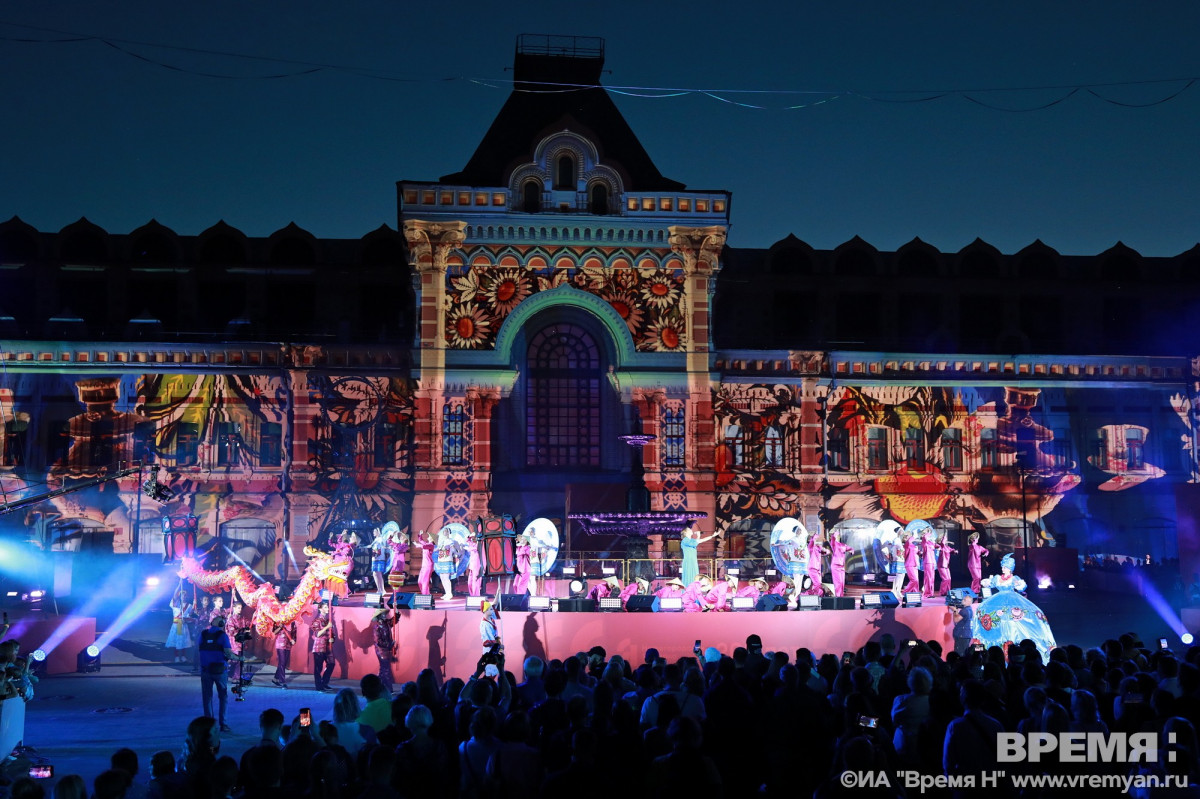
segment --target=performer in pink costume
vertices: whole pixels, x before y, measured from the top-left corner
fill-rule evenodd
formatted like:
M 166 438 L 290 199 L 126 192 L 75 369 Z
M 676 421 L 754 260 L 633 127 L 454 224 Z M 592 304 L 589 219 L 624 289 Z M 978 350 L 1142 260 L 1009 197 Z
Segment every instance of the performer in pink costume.
M 924 576 L 922 591 L 922 596 L 927 598 L 935 596 L 935 584 L 937 564 L 937 543 L 935 539 L 933 529 L 925 530 L 921 544 L 921 550 L 923 562 Z
M 830 567 L 835 597 L 844 596 L 845 588 L 846 557 L 854 552 L 852 548 L 840 541 L 840 531 L 834 530 L 830 532 L 831 565 Z
M 952 555 L 958 551 L 951 544 L 947 535 L 944 534 L 938 548 L 938 574 L 939 582 L 938 595 L 945 596 L 949 593 L 951 586 L 950 560 Z
M 434 541 L 423 529 L 418 534 L 416 540 L 416 546 L 421 552 L 421 563 L 418 578 L 418 590 L 421 595 L 431 595 L 431 582 L 434 566 L 434 552 L 436 545 Z
M 531 559 L 532 548 L 526 535 L 520 535 L 515 538 L 516 548 L 516 565 L 517 573 L 512 585 L 512 592 L 518 594 L 523 594 L 527 592 L 530 579 Z
M 598 600 L 603 598 L 607 598 L 621 591 L 622 587 L 618 579 L 614 576 L 609 576 L 602 582 L 598 583 L 592 587 L 587 595 L 589 599 Z
M 392 551 L 392 558 L 390 571 L 388 577 L 388 585 L 391 591 L 398 591 L 402 589 L 406 581 L 408 568 L 407 557 L 410 546 L 407 536 L 397 530 L 392 533 L 389 541 L 389 545 Z
M 823 557 L 826 552 L 826 548 L 815 533 L 809 541 L 808 549 L 807 570 L 811 584 L 809 588 L 802 592 L 806 595 L 823 596 L 825 591 L 822 584 L 823 568 Z
M 679 578 L 673 578 L 653 593 L 659 599 L 666 598 L 683 597 L 686 586 L 683 583 Z
M 918 576 L 918 561 L 917 544 L 914 539 L 916 535 L 909 533 L 904 533 L 904 567 L 907 580 L 903 589 L 903 593 L 921 592 Z
M 698 579 L 688 586 L 683 595 L 683 611 L 688 612 L 700 612 L 707 609 L 706 597 L 712 586 L 711 580 L 705 575 L 701 575 Z
M 353 563 L 354 551 L 360 541 L 356 533 L 344 530 L 335 540 L 332 553 L 335 559 L 344 558 Z M 341 598 L 347 597 L 349 593 L 347 580 L 336 576 L 331 576 L 326 582 L 327 587 L 334 596 Z
M 707 605 L 710 610 L 720 612 L 729 610 L 728 599 L 731 594 L 736 594 L 737 588 L 737 577 L 730 577 L 724 581 L 720 581 L 714 584 L 705 599 Z
M 482 564 L 479 549 L 479 545 L 474 530 L 467 535 L 467 545 L 468 563 L 467 570 L 468 592 L 470 596 L 482 596 L 483 587 Z
M 619 595 L 623 608 L 626 604 L 631 596 L 649 593 L 649 584 L 643 578 L 639 578 L 631 582 L 620 591 Z
M 756 602 L 763 594 L 767 592 L 767 586 L 766 581 L 761 578 L 753 578 L 748 585 L 738 589 L 735 594 L 736 597 L 747 597 L 751 598 Z
M 982 592 L 981 559 L 989 556 L 987 548 L 979 544 L 979 533 L 971 533 L 968 538 L 967 561 L 967 567 L 971 577 L 971 589 L 978 597 Z

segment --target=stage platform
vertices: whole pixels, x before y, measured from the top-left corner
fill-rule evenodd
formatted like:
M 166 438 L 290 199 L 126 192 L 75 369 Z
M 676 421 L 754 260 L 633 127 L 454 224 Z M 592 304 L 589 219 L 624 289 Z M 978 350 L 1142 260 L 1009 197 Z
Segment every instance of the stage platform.
M 917 608 L 762 612 L 650 613 L 600 612 L 503 612 L 499 629 L 506 649 L 507 667 L 520 678 L 522 660 L 531 654 L 547 659 L 561 659 L 598 645 L 641 664 L 646 649 L 654 647 L 670 661 L 692 653 L 695 640 L 729 654 L 753 633 L 761 636 L 766 651 L 783 650 L 793 654 L 798 647 L 807 647 L 817 654 L 855 651 L 869 641 L 890 632 L 898 643 L 911 638 L 940 641 L 945 649 L 952 648 L 950 609 L 940 603 Z M 465 600 L 459 597 L 429 610 L 401 610 L 395 632 L 398 654 L 392 671 L 397 682 L 413 680 L 422 669 L 431 668 L 441 676 L 470 676 L 482 652 L 479 611 L 465 609 Z M 335 647 L 335 679 L 356 679 L 379 669 L 373 646 L 373 608 L 339 606 L 333 614 L 340 639 Z M 291 669 L 311 671 L 307 625 L 301 625 L 299 639 L 291 657 Z

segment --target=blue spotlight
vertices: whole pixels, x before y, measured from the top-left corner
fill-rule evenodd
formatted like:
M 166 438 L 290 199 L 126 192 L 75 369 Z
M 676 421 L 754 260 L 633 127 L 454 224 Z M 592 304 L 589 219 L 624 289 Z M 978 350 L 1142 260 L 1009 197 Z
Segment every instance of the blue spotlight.
M 1184 633 L 1181 637 L 1181 642 L 1185 645 L 1191 645 L 1194 639 L 1191 633 Z
M 42 662 L 46 660 L 47 654 L 43 649 L 35 649 L 31 654 L 32 659 L 37 662 Z

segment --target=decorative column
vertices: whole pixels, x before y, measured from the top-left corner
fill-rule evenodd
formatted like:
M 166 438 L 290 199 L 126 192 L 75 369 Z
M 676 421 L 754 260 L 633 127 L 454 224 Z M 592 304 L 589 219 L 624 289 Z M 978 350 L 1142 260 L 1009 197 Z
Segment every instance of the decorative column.
M 425 527 L 441 515 L 445 481 L 437 479 L 432 470 L 440 467 L 440 453 L 435 451 L 435 433 L 445 385 L 445 361 L 446 277 L 449 254 L 465 242 L 465 222 L 436 223 L 419 220 L 406 220 L 403 225 L 413 277 L 417 319 L 416 344 L 419 354 L 418 388 L 414 396 L 414 496 L 412 524 L 415 530 Z
M 720 256 L 726 241 L 726 229 L 723 225 L 697 228 L 674 226 L 669 228 L 669 242 L 673 251 L 683 259 L 684 283 L 686 362 L 689 398 L 685 415 L 688 433 L 686 477 L 689 509 L 705 511 L 715 521 L 715 456 L 716 434 L 713 413 L 713 387 L 711 377 L 710 309 L 715 280 L 720 268 Z

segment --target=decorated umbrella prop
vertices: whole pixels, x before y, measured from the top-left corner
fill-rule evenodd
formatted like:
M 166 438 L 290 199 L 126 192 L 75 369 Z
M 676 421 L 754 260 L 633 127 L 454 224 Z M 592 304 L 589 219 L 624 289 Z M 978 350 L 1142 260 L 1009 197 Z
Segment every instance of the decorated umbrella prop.
M 800 521 L 791 517 L 785 517 L 774 525 L 771 535 L 771 552 L 774 563 L 780 574 L 795 577 L 807 573 L 807 549 L 809 533 Z
M 467 555 L 469 529 L 461 523 L 454 522 L 448 524 L 441 528 L 438 538 L 438 546 L 440 551 L 443 540 L 447 539 L 451 541 L 456 560 L 454 569 L 449 573 L 452 579 L 460 577 L 466 573 L 469 563 L 469 559 Z
M 533 556 L 531 560 L 531 574 L 536 577 L 543 577 L 550 573 L 556 563 L 559 546 L 559 533 L 553 522 L 545 518 L 538 518 L 531 521 L 524 530 L 523 534 L 528 540 L 533 550 Z
M 878 542 L 878 549 L 883 557 L 882 564 L 883 570 L 892 575 L 898 574 L 903 568 L 904 555 L 901 540 L 902 526 L 894 520 L 888 518 L 877 525 L 875 538 Z

